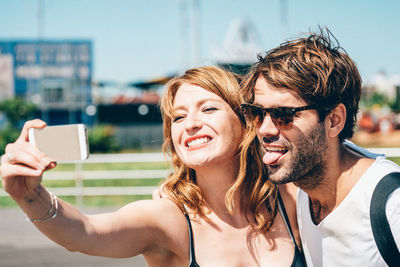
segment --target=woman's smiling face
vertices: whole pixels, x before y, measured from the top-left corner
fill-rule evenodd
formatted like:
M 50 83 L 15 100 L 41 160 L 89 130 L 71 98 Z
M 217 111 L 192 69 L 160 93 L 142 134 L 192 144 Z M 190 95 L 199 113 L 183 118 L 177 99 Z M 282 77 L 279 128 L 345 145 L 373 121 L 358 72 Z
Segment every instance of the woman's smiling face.
M 208 164 L 225 164 L 237 156 L 238 146 L 243 136 L 243 127 L 238 116 L 234 112 L 229 105 L 222 98 L 215 94 L 198 86 L 187 83 L 183 83 L 178 90 L 175 96 L 173 104 L 173 114 L 171 125 L 171 135 L 175 150 L 182 161 L 191 168 L 202 167 Z

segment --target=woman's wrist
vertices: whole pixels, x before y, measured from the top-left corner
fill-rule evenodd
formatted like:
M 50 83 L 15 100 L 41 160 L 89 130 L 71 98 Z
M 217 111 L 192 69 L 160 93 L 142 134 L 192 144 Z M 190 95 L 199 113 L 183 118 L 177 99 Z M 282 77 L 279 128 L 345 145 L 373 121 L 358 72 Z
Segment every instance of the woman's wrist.
M 39 184 L 35 187 L 31 189 L 27 190 L 23 193 L 16 192 L 14 193 L 9 193 L 9 196 L 15 201 L 19 204 L 25 203 L 30 204 L 39 201 L 39 199 L 45 195 L 46 195 L 47 191 L 43 186 Z
M 47 213 L 43 216 L 39 218 L 31 218 L 26 215 L 27 220 L 33 222 L 46 222 L 52 220 L 57 217 L 58 211 L 58 201 L 57 196 L 50 192 L 51 201 L 51 205 Z
M 13 198 L 18 204 L 25 213 L 28 218 L 35 218 L 31 221 L 39 220 L 43 220 L 51 217 L 55 212 L 55 204 L 58 206 L 57 199 L 53 197 L 51 193 L 45 189 L 42 185 L 38 185 L 33 189 L 29 191 L 23 196 L 19 198 Z
M 45 190 L 41 185 L 37 185 L 32 191 L 28 191 L 26 195 L 23 198 L 23 200 L 27 203 L 33 203 L 37 201 L 38 201 L 42 194 Z

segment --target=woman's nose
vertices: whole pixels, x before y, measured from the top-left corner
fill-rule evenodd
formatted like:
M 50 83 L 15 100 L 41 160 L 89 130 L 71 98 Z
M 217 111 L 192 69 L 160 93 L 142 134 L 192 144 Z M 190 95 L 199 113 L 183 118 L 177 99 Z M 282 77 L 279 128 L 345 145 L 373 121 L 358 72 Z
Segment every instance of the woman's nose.
M 198 115 L 194 113 L 190 114 L 188 114 L 185 120 L 185 127 L 186 131 L 198 130 L 199 129 L 202 127 L 202 122 Z

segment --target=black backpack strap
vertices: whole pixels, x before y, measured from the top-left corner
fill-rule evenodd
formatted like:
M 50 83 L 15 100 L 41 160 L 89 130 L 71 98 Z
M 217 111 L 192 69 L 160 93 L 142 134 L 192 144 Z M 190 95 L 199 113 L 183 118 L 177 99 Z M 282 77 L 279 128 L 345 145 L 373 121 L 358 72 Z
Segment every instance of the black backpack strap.
M 400 173 L 390 173 L 382 178 L 378 183 L 374 191 L 371 199 L 370 212 L 370 217 L 372 230 L 374 238 L 380 253 L 385 261 L 389 266 L 398 266 L 400 259 L 400 253 L 397 247 L 391 232 L 390 226 L 387 219 L 386 212 L 386 203 L 389 196 L 395 190 L 400 187 Z

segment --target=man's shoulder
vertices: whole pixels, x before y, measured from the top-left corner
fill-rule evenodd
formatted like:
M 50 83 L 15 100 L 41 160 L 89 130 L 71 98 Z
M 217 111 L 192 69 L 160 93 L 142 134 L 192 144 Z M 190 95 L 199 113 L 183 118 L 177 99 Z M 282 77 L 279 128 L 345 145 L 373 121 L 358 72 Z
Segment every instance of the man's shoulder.
M 344 140 L 343 143 L 344 146 L 354 152 L 360 155 L 365 157 L 370 158 L 386 157 L 385 154 L 375 153 L 368 150 L 359 146 L 348 140 Z
M 377 157 L 374 164 L 375 169 L 376 169 L 381 172 L 383 176 L 389 173 L 394 172 L 400 172 L 400 166 L 394 162 L 384 157 Z
M 359 161 L 360 168 L 365 170 L 366 175 L 370 174 L 371 172 L 377 175 L 382 177 L 389 173 L 394 172 L 400 172 L 400 166 L 392 161 L 387 159 L 385 154 L 377 153 L 372 152 L 353 143 L 351 141 L 345 140 L 342 144 L 351 151 L 356 153 L 364 158 L 364 160 Z

